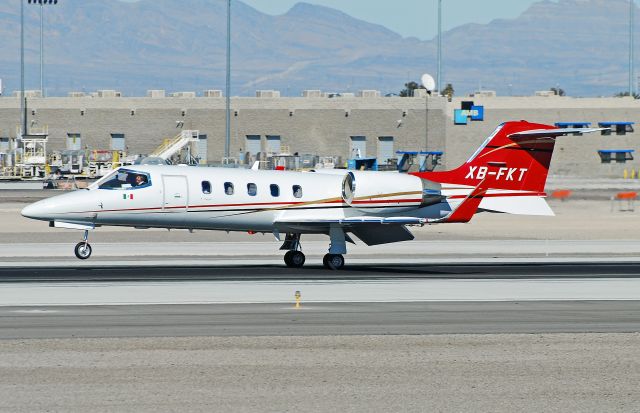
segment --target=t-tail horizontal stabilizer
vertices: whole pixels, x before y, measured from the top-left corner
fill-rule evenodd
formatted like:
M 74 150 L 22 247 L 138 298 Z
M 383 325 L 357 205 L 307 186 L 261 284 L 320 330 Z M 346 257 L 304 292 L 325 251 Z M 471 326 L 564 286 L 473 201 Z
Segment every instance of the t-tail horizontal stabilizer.
M 431 224 L 438 223 L 465 223 L 469 222 L 478 210 L 480 204 L 489 188 L 483 187 L 484 179 L 453 211 L 446 216 L 439 219 L 430 220 L 427 222 Z

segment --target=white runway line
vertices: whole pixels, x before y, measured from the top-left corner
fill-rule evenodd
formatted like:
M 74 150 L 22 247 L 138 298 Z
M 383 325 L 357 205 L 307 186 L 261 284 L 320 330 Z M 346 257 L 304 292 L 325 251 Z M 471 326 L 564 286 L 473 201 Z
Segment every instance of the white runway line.
M 640 300 L 640 279 L 603 279 L 526 280 L 381 280 L 335 281 L 309 280 L 304 281 L 242 282 L 209 281 L 195 282 L 137 282 L 95 283 L 80 282 L 72 283 L 14 283 L 0 284 L 0 306 L 116 305 L 253 303 L 293 303 L 295 291 L 301 291 L 303 303 L 341 302 L 487 301 L 540 301 L 553 300 L 568 301 L 591 300 Z

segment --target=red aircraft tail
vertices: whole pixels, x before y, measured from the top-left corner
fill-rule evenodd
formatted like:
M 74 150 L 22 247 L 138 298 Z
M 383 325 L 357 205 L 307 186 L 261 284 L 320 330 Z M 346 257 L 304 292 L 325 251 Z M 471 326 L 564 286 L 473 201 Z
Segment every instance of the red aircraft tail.
M 502 123 L 471 157 L 466 163 L 451 171 L 415 173 L 421 178 L 436 182 L 462 185 L 477 187 L 481 181 L 485 181 L 484 185 L 492 189 L 503 190 L 525 191 L 542 195 L 543 193 L 556 137 L 572 131 L 565 129 L 557 129 L 553 126 L 520 121 Z

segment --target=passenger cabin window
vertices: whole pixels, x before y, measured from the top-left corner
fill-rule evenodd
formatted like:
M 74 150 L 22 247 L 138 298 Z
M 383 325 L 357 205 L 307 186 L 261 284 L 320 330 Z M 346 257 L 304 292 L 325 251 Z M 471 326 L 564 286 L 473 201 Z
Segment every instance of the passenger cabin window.
M 299 185 L 293 185 L 292 190 L 293 190 L 293 194 L 295 198 L 301 198 L 303 194 L 302 189 L 303 188 Z
M 212 190 L 211 183 L 208 181 L 203 181 L 201 182 L 202 192 L 204 194 L 211 194 Z
M 147 173 L 120 169 L 116 171 L 111 175 L 107 176 L 99 185 L 98 189 L 117 190 L 121 190 L 138 189 L 151 186 L 151 182 L 150 175 Z
M 275 184 L 271 184 L 270 187 L 270 189 L 272 197 L 279 197 L 279 186 Z
M 234 185 L 230 182 L 225 182 L 224 185 L 225 194 L 228 195 L 233 195 L 234 193 Z
M 249 196 L 256 196 L 257 194 L 257 185 L 254 183 L 248 183 L 247 186 L 247 191 Z

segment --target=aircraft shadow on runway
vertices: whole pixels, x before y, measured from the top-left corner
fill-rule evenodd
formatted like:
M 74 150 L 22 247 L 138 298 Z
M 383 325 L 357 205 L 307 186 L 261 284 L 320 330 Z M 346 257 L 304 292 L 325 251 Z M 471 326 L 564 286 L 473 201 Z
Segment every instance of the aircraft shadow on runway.
M 207 266 L 152 266 L 130 267 L 66 267 L 44 268 L 17 267 L 0 269 L 0 282 L 31 282 L 126 281 L 223 281 L 288 280 L 315 279 L 338 280 L 414 278 L 419 279 L 527 279 L 552 278 L 640 278 L 640 263 L 572 263 L 550 264 L 527 263 L 507 264 L 484 264 L 399 264 L 379 265 L 353 264 L 338 271 L 327 270 L 321 266 L 308 265 L 300 270 L 277 265 Z

